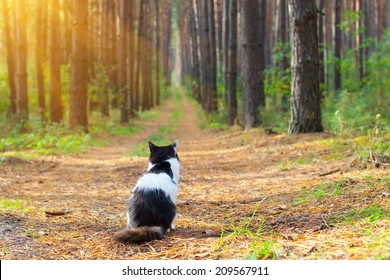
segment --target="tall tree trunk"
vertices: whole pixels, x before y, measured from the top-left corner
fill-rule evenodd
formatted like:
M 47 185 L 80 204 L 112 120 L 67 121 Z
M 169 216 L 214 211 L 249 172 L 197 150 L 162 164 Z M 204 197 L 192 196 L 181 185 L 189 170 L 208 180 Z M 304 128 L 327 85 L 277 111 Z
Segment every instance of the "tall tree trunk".
M 41 2 L 37 4 L 36 9 L 36 47 L 35 51 L 36 67 L 37 82 L 38 100 L 38 110 L 42 121 L 46 119 L 45 112 L 46 114 L 45 95 L 44 82 L 43 63 L 44 65 L 43 58 L 42 50 L 43 32 L 43 28 L 46 28 L 46 25 L 43 20 L 43 9 L 47 4 L 46 0 L 42 0 Z
M 197 32 L 195 16 L 194 7 L 194 3 L 191 1 L 187 2 L 188 4 L 189 19 L 191 39 L 192 55 L 192 63 L 193 67 L 192 72 L 193 77 L 192 75 L 193 80 L 191 84 L 192 84 L 192 89 L 194 97 L 200 102 L 201 98 L 201 91 L 200 68 L 199 63 L 200 65 L 198 51 L 199 53 L 199 46 Z
M 104 67 L 103 66 L 102 72 L 102 76 L 110 75 L 109 68 L 109 33 L 110 29 L 109 18 L 109 4 L 110 0 L 102 0 L 101 5 L 101 16 L 100 20 L 101 38 L 100 61 Z M 100 107 L 100 111 L 103 116 L 109 116 L 109 98 L 110 100 L 109 82 L 104 79 L 100 86 L 99 94 L 100 98 L 99 102 Z
M 265 107 L 265 101 L 263 81 L 264 59 L 264 55 L 263 44 L 261 35 L 258 31 L 260 30 L 259 9 L 259 4 L 258 0 L 241 0 L 240 4 L 241 12 L 241 68 L 242 90 L 242 121 L 241 123 L 244 129 L 248 129 L 259 125 L 261 121 L 259 107 Z
M 137 110 L 136 106 L 135 85 L 135 32 L 134 27 L 136 11 L 136 0 L 130 0 L 127 24 L 128 28 L 128 73 L 129 95 L 129 104 L 130 116 L 135 116 Z
M 229 13 L 229 9 L 231 5 L 231 1 L 229 0 L 223 0 L 223 21 L 222 44 L 223 54 L 222 58 L 223 80 L 226 86 L 226 95 L 225 92 L 223 97 L 225 102 L 228 102 L 228 73 L 229 49 L 229 23 L 231 14 Z
M 217 33 L 216 31 L 217 37 L 217 63 L 219 63 L 221 64 L 223 60 L 222 56 L 223 52 L 223 1 L 225 0 L 216 0 L 216 6 L 217 12 L 216 10 L 217 20 Z M 219 69 L 221 68 L 216 68 Z
M 334 28 L 335 32 L 334 49 L 335 62 L 334 71 L 334 89 L 336 93 L 341 89 L 341 73 L 340 69 L 341 59 L 341 40 L 342 34 L 340 25 L 341 21 L 341 9 L 342 1 L 335 0 L 335 15 Z
M 148 110 L 152 108 L 154 104 L 153 99 L 152 75 L 152 25 L 151 27 L 152 19 L 151 3 L 150 1 L 146 1 L 146 10 L 145 19 L 149 19 L 145 21 L 145 26 L 146 34 L 145 38 L 146 42 L 145 63 L 145 86 L 144 90 L 147 97 L 147 107 L 146 107 Z
M 156 76 L 156 105 L 160 105 L 160 94 L 161 96 L 160 89 L 160 67 L 161 61 L 160 36 L 161 32 L 160 27 L 160 4 L 159 6 L 160 1 L 159 0 L 155 0 L 155 11 L 156 25 L 155 29 L 156 43 L 155 47 L 156 51 L 155 55 L 156 57 L 155 68 Z
M 70 105 L 69 111 L 70 123 L 71 127 L 76 127 L 80 126 L 84 128 L 84 130 L 88 131 L 88 120 L 87 107 L 88 93 L 87 89 L 88 79 L 88 56 L 86 55 L 88 52 L 88 39 L 86 35 L 88 31 L 88 0 L 72 0 L 73 13 L 72 14 L 72 41 L 71 64 L 71 82 Z
M 227 96 L 228 106 L 228 125 L 233 125 L 237 116 L 237 110 L 238 112 L 237 103 L 236 91 L 237 71 L 237 0 L 230 0 L 229 15 L 229 33 L 228 37 L 229 39 L 228 58 L 229 60 L 227 64 L 228 65 L 227 74 L 228 79 L 227 80 L 228 98 Z
M 18 117 L 23 121 L 26 121 L 28 118 L 28 96 L 27 73 L 27 38 L 26 31 L 27 33 L 26 0 L 15 0 L 16 18 L 16 84 L 17 110 Z
M 321 116 L 319 84 L 318 46 L 317 29 L 317 9 L 313 0 L 289 0 L 290 10 L 290 22 L 292 38 L 291 59 L 292 82 L 291 107 L 291 118 L 289 126 L 289 134 L 301 133 L 318 132 L 323 131 Z
M 141 25 L 142 31 L 138 34 L 140 34 L 139 40 L 143 41 L 142 42 L 141 59 L 141 67 L 142 89 L 141 93 L 142 99 L 142 111 L 148 110 L 149 108 L 149 101 L 148 88 L 147 90 L 148 84 L 147 86 L 148 80 L 147 76 L 148 74 L 147 55 L 148 49 L 147 51 L 148 46 L 147 37 L 147 17 L 146 19 L 147 13 L 147 0 L 141 0 L 142 12 L 142 18 L 140 14 L 140 18 L 139 25 Z
M 208 10 L 209 14 L 208 18 L 209 32 L 209 41 L 210 63 L 209 61 L 210 69 L 210 77 L 209 75 L 210 83 L 210 93 L 208 97 L 207 108 L 207 112 L 211 113 L 212 112 L 217 111 L 218 107 L 217 100 L 217 68 L 216 35 L 215 27 L 214 6 L 214 1 L 206 1 L 208 5 Z
M 318 29 L 319 49 L 319 81 L 320 85 L 324 85 L 325 83 L 325 64 L 324 49 L 326 48 L 324 36 L 324 27 L 323 29 L 324 23 L 324 1 L 326 0 L 319 0 L 319 9 L 320 13 L 318 17 Z
M 363 15 L 362 17 L 363 13 L 362 0 L 357 0 L 356 5 L 356 12 L 357 12 L 361 15 L 359 19 L 356 23 L 356 47 L 355 45 L 356 53 L 356 63 L 358 75 L 358 79 L 361 83 L 363 81 L 364 73 L 364 69 L 363 54 L 364 56 L 363 49 L 364 51 L 363 44 L 363 36 L 364 34 L 362 29 L 361 31 L 361 27 L 365 28 L 364 27 L 363 22 L 364 22 Z
M 141 74 L 143 65 L 143 60 L 142 60 L 144 49 L 144 41 L 142 38 L 141 34 L 143 34 L 144 8 L 144 0 L 140 0 L 139 4 L 138 23 L 138 28 L 137 55 L 137 59 L 135 77 L 135 87 L 136 101 L 136 105 L 137 111 L 143 101 L 142 99 L 141 101 L 142 96 L 141 95 L 141 91 L 140 87 L 141 83 Z
M 166 82 L 166 85 L 169 86 L 171 82 L 171 76 L 170 78 L 171 70 L 171 61 L 170 63 L 171 57 L 171 53 L 170 55 L 171 49 L 171 0 L 164 0 L 162 1 L 163 7 L 162 5 L 163 13 L 163 28 L 162 26 L 164 36 L 163 37 L 163 71 Z
M 68 64 L 70 60 L 71 46 L 71 33 L 70 14 L 72 9 L 71 6 L 71 0 L 63 0 L 63 10 L 64 30 L 64 57 L 64 63 Z M 43 2 L 42 5 L 44 5 Z
M 211 59 L 210 54 L 209 45 L 210 47 L 209 36 L 209 26 L 207 17 L 209 16 L 208 9 L 207 0 L 199 0 L 200 6 L 198 10 L 198 20 L 201 21 L 202 31 L 200 37 L 201 42 L 202 72 L 202 89 L 203 87 L 202 96 L 202 106 L 207 112 L 207 104 L 209 99 L 210 91 L 210 69 L 209 64 Z
M 17 94 L 16 95 L 15 72 L 15 58 L 14 47 L 11 35 L 10 23 L 9 16 L 9 10 L 7 0 L 1 0 L 4 24 L 3 32 L 4 32 L 6 51 L 6 56 L 8 72 L 8 81 L 10 92 L 10 112 L 12 115 L 16 114 L 17 110 L 16 98 Z
M 61 83 L 60 76 L 61 78 L 60 68 L 61 62 L 60 41 L 59 8 L 59 0 L 51 0 L 52 5 L 51 10 L 51 31 L 50 38 L 51 42 L 50 47 L 50 122 L 61 122 L 63 115 L 62 99 L 61 88 Z
M 128 101 L 127 80 L 127 28 L 127 24 L 126 24 L 128 8 L 129 3 L 128 0 L 120 0 L 119 5 L 119 32 L 118 55 L 118 86 L 120 105 L 121 114 L 120 115 L 120 123 L 127 123 L 129 120 Z

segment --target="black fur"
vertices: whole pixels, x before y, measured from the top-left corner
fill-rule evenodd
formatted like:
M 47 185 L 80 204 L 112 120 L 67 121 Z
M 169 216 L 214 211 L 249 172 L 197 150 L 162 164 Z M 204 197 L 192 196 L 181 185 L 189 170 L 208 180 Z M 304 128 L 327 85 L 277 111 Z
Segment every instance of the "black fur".
M 165 232 L 173 226 L 173 221 L 176 215 L 176 206 L 166 191 L 166 187 L 170 188 L 170 182 L 165 187 L 166 181 L 159 187 L 159 180 L 165 180 L 161 176 L 152 176 L 150 177 L 141 177 L 132 193 L 128 206 L 128 228 L 121 230 L 114 235 L 114 240 L 123 243 L 141 243 L 163 238 Z M 174 176 L 169 159 L 176 158 L 179 160 L 177 153 L 177 140 L 174 143 L 168 146 L 159 147 L 150 142 L 148 143 L 150 151 L 149 163 L 153 165 L 150 169 L 144 176 L 148 176 L 148 174 L 167 174 L 170 178 L 177 189 L 178 175 L 174 180 Z M 148 178 L 153 178 L 157 178 L 148 182 Z M 154 180 L 158 183 L 154 186 Z
M 130 200 L 128 207 L 129 213 L 132 213 L 134 223 L 136 223 L 132 225 L 135 227 L 150 226 L 160 226 L 166 231 L 171 225 L 176 213 L 176 207 L 171 200 L 164 191 L 159 189 L 149 191 L 139 190 L 141 191 L 136 190 Z
M 172 180 L 173 178 L 173 174 L 170 163 L 165 161 L 164 162 L 158 163 L 153 166 L 147 173 L 154 173 L 156 174 L 165 173 L 169 175 Z
M 179 158 L 174 148 L 174 144 L 172 144 L 168 146 L 164 146 L 160 147 L 156 146 L 151 142 L 149 141 L 148 143 L 151 155 L 150 154 L 149 160 L 152 164 L 156 164 L 161 163 L 171 158 L 177 158 L 179 161 Z

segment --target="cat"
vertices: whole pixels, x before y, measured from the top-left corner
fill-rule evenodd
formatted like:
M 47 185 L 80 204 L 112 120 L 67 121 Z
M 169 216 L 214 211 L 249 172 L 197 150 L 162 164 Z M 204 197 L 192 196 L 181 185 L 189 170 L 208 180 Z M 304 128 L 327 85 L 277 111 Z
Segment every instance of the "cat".
M 174 222 L 176 215 L 176 196 L 178 191 L 178 187 L 180 174 L 180 161 L 177 153 L 178 145 L 178 139 L 170 145 L 166 146 L 155 146 L 152 142 L 148 142 L 150 153 L 149 161 L 147 171 L 144 175 L 140 177 L 133 190 L 128 204 L 127 219 L 127 228 L 116 233 L 113 238 L 116 242 L 125 243 L 141 243 L 163 238 L 165 233 L 174 228 Z

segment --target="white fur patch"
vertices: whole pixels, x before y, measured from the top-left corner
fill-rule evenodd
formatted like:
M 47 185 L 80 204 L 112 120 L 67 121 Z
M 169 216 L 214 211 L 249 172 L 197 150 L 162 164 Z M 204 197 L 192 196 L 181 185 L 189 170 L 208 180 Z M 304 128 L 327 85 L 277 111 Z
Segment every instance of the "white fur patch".
M 168 196 L 175 205 L 176 203 L 176 196 L 178 189 L 176 182 L 174 183 L 168 174 L 164 173 L 157 174 L 151 173 L 146 173 L 139 179 L 134 189 L 135 190 L 153 190 L 160 189 L 164 191 Z

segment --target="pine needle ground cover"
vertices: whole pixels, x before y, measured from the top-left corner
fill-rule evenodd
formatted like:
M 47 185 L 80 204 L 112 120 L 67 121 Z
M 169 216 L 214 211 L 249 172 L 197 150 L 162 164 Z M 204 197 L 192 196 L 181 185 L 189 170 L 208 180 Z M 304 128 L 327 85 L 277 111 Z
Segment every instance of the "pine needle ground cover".
M 351 146 L 329 133 L 289 136 L 282 134 L 267 135 L 261 130 L 242 131 L 238 128 L 220 131 L 199 128 L 194 107 L 183 97 L 180 107 L 171 102 L 159 108 L 159 117 L 145 120 L 142 124 L 143 129 L 130 135 L 112 135 L 107 146 L 96 146 L 83 152 L 61 155 L 41 154 L 27 159 L 7 154 L 0 155 L 0 259 L 273 259 L 390 259 L 390 174 L 386 159 L 388 148 L 383 150 L 381 164 L 376 167 L 368 153 L 364 161 Z M 147 166 L 147 156 L 134 154 L 135 147 L 163 133 L 161 141 L 179 139 L 179 154 L 181 162 L 181 175 L 176 230 L 166 235 L 164 239 L 136 246 L 117 244 L 111 240 L 114 233 L 126 225 L 126 202 L 134 185 Z M 171 130 L 160 131 L 167 123 L 171 125 Z

